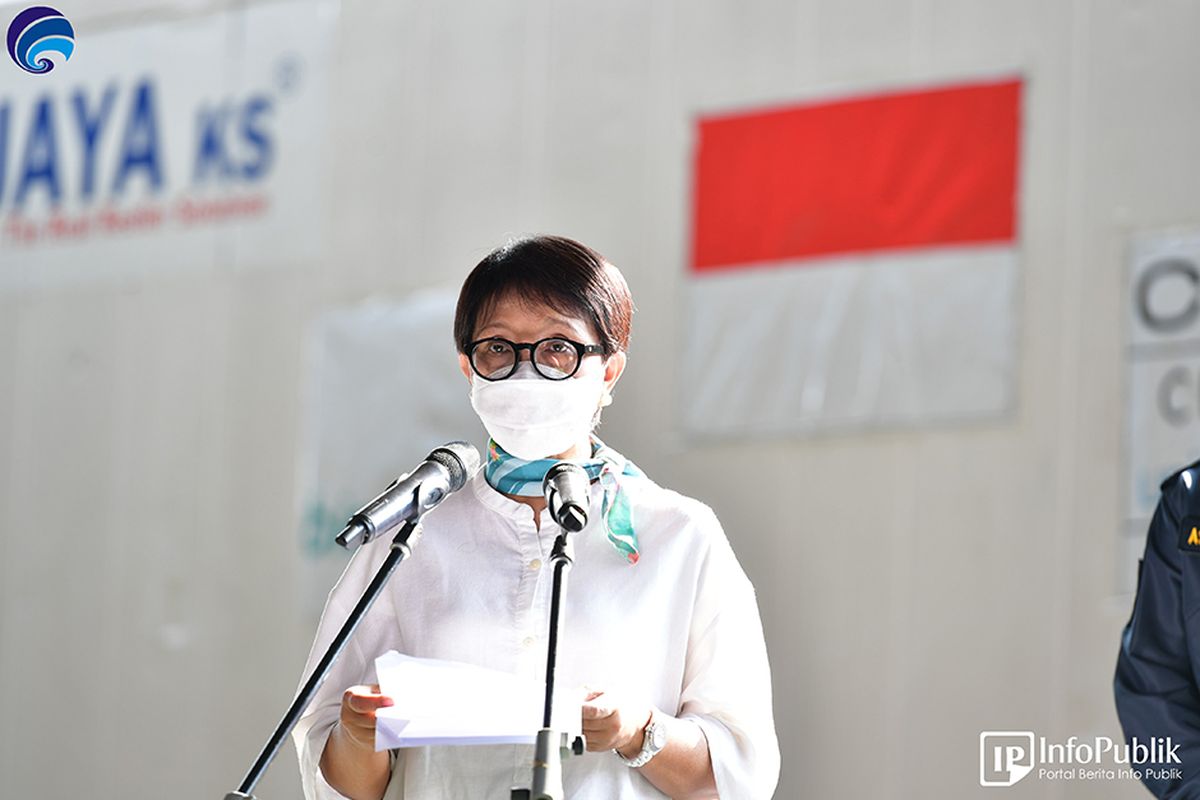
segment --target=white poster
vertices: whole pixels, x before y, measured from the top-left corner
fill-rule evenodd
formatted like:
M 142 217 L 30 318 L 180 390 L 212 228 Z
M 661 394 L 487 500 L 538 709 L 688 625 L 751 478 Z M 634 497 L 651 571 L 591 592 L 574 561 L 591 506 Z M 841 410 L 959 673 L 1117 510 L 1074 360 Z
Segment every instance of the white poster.
M 420 292 L 396 302 L 375 301 L 329 313 L 315 321 L 309 335 L 304 427 L 301 433 L 300 541 L 303 558 L 301 586 L 305 611 L 315 617 L 350 555 L 333 541 L 349 517 L 402 473 L 417 465 L 433 448 L 454 440 L 465 440 L 482 450 L 488 438 L 469 402 L 469 385 L 459 368 L 452 330 L 457 291 L 443 289 Z
M 80 283 L 220 268 L 269 267 L 316 263 L 322 256 L 324 150 L 329 106 L 327 82 L 338 19 L 337 0 L 292 0 L 252 5 L 226 12 L 129 25 L 113 29 L 75 31 L 71 56 L 43 75 L 23 71 L 6 56 L 0 67 L 0 289 Z M 70 4 L 60 9 L 69 20 Z
M 1144 547 L 1146 531 L 1159 498 L 1161 481 L 1174 471 L 1200 458 L 1200 231 L 1151 234 L 1137 238 L 1133 243 L 1127 290 L 1129 317 L 1128 355 L 1126 520 L 1121 545 L 1123 568 L 1118 580 L 1118 592 L 1133 593 L 1137 561 Z

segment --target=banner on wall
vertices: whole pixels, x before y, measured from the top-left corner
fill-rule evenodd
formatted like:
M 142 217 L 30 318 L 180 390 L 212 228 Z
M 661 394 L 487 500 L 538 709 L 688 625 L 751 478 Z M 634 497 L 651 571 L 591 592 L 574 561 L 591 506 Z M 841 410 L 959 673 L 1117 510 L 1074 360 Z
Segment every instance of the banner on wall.
M 1126 521 L 1120 543 L 1121 572 L 1118 577 L 1117 593 L 1132 593 L 1136 587 L 1136 564 L 1144 546 L 1147 529 L 1160 495 L 1160 482 L 1174 471 L 1200 458 L 1200 230 L 1149 233 L 1136 237 L 1132 243 L 1126 295 L 1129 317 L 1127 359 L 1127 460 Z
M 53 285 L 175 273 L 184 270 L 306 264 L 322 257 L 323 180 L 328 81 L 338 15 L 337 0 L 292 0 L 255 4 L 222 12 L 100 30 L 76 30 L 72 56 L 44 74 L 30 74 L 6 59 L 0 65 L 0 288 Z
M 470 405 L 468 382 L 459 370 L 452 332 L 457 290 L 432 288 L 397 301 L 374 301 L 324 314 L 311 325 L 307 345 L 304 419 L 300 440 L 300 531 L 302 608 L 315 618 L 351 554 L 333 541 L 349 517 L 403 472 L 417 465 L 432 449 L 455 439 L 467 440 L 483 451 L 488 438 Z
M 705 115 L 698 119 L 683 386 L 685 427 L 695 435 L 792 433 L 994 417 L 1013 408 L 1016 366 L 1015 315 L 1021 80 L 1007 79 L 852 97 L 763 110 Z

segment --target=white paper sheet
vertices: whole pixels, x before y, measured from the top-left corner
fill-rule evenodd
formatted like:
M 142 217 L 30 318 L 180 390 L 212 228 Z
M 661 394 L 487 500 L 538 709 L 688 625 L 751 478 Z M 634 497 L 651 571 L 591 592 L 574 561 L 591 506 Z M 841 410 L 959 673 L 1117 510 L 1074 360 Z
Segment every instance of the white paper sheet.
M 376 659 L 376 670 L 382 693 L 392 698 L 395 704 L 376 713 L 376 750 L 435 745 L 509 744 L 533 743 L 541 724 L 544 693 L 544 685 L 511 674 L 459 662 L 417 658 L 390 651 Z M 581 730 L 581 706 L 585 695 L 583 687 L 555 688 L 554 728 L 575 737 Z

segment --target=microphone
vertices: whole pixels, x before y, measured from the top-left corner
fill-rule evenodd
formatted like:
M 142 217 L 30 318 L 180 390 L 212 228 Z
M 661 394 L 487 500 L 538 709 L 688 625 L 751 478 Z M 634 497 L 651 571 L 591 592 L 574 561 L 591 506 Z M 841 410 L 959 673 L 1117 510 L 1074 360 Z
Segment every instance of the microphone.
M 347 549 L 365 544 L 378 536 L 386 534 L 435 507 L 448 495 L 460 489 L 481 464 L 480 456 L 476 448 L 466 442 L 455 441 L 435 449 L 411 472 L 401 475 L 378 496 L 354 514 L 336 539 L 337 543 Z
M 543 482 L 543 490 L 552 518 L 565 530 L 578 533 L 586 525 L 590 503 L 590 479 L 585 469 L 578 464 L 567 461 L 558 461 L 547 473 Z

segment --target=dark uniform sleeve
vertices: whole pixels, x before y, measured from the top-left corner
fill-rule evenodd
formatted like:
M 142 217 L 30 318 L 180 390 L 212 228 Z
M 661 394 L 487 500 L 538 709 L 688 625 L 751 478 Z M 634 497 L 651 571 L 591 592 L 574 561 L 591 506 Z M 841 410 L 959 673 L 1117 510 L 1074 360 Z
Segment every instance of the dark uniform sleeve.
M 1135 738 L 1143 743 L 1167 737 L 1180 746 L 1177 752 L 1182 765 L 1162 765 L 1181 769 L 1182 778 L 1155 778 L 1145 775 L 1145 766 L 1155 768 L 1160 765 L 1142 765 L 1144 783 L 1156 797 L 1173 800 L 1200 800 L 1200 695 L 1192 669 L 1184 612 L 1184 581 L 1196 580 L 1195 566 L 1184 559 L 1200 559 L 1200 552 L 1185 551 L 1180 536 L 1181 519 L 1195 513 L 1200 497 L 1200 461 L 1170 477 L 1162 485 L 1162 494 L 1149 527 L 1144 556 L 1139 562 L 1138 585 L 1132 616 L 1123 630 L 1114 683 L 1115 703 L 1127 743 Z M 1188 586 L 1187 597 L 1194 596 L 1196 587 Z

